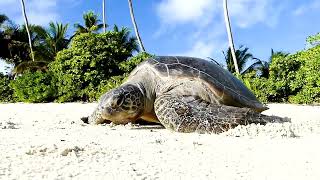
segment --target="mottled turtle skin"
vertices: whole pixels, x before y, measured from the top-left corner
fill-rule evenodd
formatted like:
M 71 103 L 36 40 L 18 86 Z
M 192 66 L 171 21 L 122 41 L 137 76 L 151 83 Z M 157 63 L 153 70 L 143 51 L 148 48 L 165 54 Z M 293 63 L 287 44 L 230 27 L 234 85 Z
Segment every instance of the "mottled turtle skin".
M 138 117 L 150 122 L 157 122 L 162 124 L 166 128 L 174 131 L 181 132 L 218 133 L 226 131 L 239 125 L 246 125 L 251 123 L 264 124 L 271 122 L 284 122 L 288 120 L 279 117 L 262 115 L 260 112 L 267 109 L 243 84 L 229 72 L 212 62 L 197 58 L 190 57 L 170 56 L 159 56 L 148 59 L 136 67 L 129 76 L 126 82 L 119 87 L 112 90 L 104 94 L 100 99 L 98 106 L 88 119 L 88 123 L 98 124 L 110 121 L 116 124 L 124 124 L 137 121 Z

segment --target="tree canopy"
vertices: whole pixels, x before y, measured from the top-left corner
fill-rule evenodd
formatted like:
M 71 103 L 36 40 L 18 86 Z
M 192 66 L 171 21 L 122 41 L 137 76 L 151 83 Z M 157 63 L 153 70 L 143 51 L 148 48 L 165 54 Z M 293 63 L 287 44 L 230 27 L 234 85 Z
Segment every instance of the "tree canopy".
M 82 25 L 79 23 L 74 24 L 74 26 L 76 29 L 76 30 L 75 34 L 86 33 L 96 33 L 103 28 L 103 24 L 98 22 L 100 22 L 99 18 L 98 20 L 98 15 L 96 15 L 93 11 L 89 11 L 83 14 L 84 25 Z

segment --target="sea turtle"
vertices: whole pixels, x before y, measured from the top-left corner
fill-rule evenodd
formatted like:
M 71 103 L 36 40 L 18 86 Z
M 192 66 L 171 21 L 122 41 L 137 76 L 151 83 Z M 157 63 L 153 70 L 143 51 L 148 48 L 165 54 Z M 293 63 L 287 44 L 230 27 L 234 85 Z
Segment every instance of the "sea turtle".
M 263 124 L 270 122 L 284 122 L 288 120 L 286 119 L 274 116 L 267 116 L 260 113 L 268 108 L 258 101 L 256 97 L 236 78 L 232 74 L 216 64 L 200 58 L 175 56 L 156 56 L 148 59 L 137 66 L 130 74 L 127 80 L 121 86 L 110 91 L 101 96 L 98 106 L 91 115 L 87 119 L 89 123 L 98 124 L 110 121 L 116 124 L 124 124 L 135 121 L 140 118 L 150 122 L 159 122 L 166 128 L 174 131 L 181 132 L 218 133 L 226 131 L 239 125 L 246 125 L 250 123 Z

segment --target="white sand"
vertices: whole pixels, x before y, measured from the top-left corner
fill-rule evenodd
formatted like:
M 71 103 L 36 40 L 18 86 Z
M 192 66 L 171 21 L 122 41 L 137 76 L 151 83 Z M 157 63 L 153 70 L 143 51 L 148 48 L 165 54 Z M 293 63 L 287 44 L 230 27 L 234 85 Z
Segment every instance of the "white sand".
M 90 114 L 96 104 L 83 104 L 79 103 L 57 104 L 51 103 L 49 104 L 0 104 L 0 179 L 142 179 L 271 179 L 320 179 L 320 106 L 303 106 L 276 104 L 271 104 L 265 114 L 292 117 L 292 123 L 280 124 L 271 124 L 264 126 L 251 125 L 246 127 L 238 127 L 220 135 L 174 133 L 156 126 L 119 126 L 101 125 L 97 126 L 84 124 L 80 121 L 80 117 Z

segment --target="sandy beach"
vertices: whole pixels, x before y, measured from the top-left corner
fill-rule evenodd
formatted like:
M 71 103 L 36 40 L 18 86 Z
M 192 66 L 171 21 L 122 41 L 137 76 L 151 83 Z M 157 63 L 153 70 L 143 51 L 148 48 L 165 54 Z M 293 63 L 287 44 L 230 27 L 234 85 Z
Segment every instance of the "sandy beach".
M 263 114 L 282 116 L 291 118 L 292 123 L 240 126 L 219 135 L 191 133 L 187 134 L 172 132 L 156 125 L 149 126 L 129 125 L 122 126 L 104 125 L 88 125 L 80 121 L 80 117 L 89 115 L 97 104 L 68 103 L 64 104 L 49 103 L 45 104 L 30 104 L 17 103 L 13 104 L 0 104 L 0 179 L 247 179 L 292 179 L 320 179 L 320 106 L 305 106 L 282 104 L 269 104 L 270 109 Z

